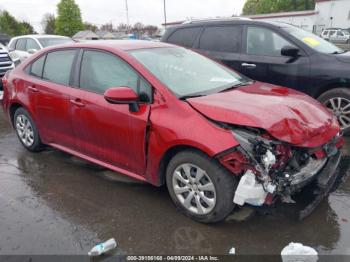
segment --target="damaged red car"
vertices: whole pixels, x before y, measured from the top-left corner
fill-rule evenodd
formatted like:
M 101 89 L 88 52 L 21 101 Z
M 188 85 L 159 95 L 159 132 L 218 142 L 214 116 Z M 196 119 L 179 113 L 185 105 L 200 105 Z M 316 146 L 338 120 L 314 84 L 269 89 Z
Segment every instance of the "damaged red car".
M 3 107 L 23 146 L 31 151 L 39 151 L 48 145 L 134 178 L 159 186 L 166 184 L 172 199 L 180 211 L 197 221 L 209 223 L 224 220 L 234 209 L 235 205 L 269 206 L 288 199 L 311 183 L 315 183 L 322 197 L 328 193 L 338 175 L 336 171 L 341 155 L 339 148 L 344 144 L 339 125 L 335 117 L 317 101 L 297 91 L 251 80 L 208 58 L 184 48 L 162 43 L 138 41 L 100 41 L 92 43 L 82 43 L 50 48 L 39 52 L 3 77 L 4 91 Z

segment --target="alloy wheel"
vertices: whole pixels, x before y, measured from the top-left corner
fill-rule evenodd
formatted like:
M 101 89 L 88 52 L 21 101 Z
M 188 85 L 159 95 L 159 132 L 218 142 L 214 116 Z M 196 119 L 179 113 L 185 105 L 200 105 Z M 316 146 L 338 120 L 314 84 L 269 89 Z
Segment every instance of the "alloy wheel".
M 350 100 L 347 99 L 342 97 L 334 97 L 325 102 L 325 104 L 333 113 L 338 119 L 339 122 L 342 130 L 346 130 L 345 129 L 350 127 Z
M 205 171 L 195 165 L 189 163 L 185 163 L 177 167 L 173 173 L 172 180 L 172 184 L 175 195 L 182 205 L 184 207 L 191 212 L 198 215 L 205 215 L 211 212 L 214 208 L 216 204 L 216 192 L 215 187 L 212 181 Z
M 34 141 L 34 133 L 33 128 L 30 121 L 25 115 L 21 114 L 17 116 L 15 126 L 16 126 L 16 130 L 18 134 L 19 137 L 25 146 L 29 147 L 33 145 Z

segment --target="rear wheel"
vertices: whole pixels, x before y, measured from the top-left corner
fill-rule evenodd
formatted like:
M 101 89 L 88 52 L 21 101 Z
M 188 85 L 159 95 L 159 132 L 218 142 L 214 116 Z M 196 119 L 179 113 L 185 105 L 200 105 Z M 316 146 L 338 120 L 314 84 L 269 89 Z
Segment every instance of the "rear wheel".
M 223 167 L 214 159 L 210 158 L 203 153 L 191 150 L 178 153 L 170 162 L 167 168 L 166 177 L 167 186 L 171 197 L 177 207 L 186 215 L 197 221 L 205 223 L 212 223 L 224 220 L 232 211 L 234 207 L 233 198 L 237 185 L 235 177 Z
M 24 108 L 18 108 L 15 113 L 13 122 L 16 130 L 17 135 L 20 141 L 25 148 L 30 151 L 35 152 L 39 151 L 43 149 L 43 145 L 40 138 L 38 131 L 35 124 L 30 115 Z
M 342 130 L 345 134 L 349 135 L 350 133 L 350 90 L 345 88 L 336 88 L 326 92 L 317 99 L 333 112 L 333 114 L 337 117 Z

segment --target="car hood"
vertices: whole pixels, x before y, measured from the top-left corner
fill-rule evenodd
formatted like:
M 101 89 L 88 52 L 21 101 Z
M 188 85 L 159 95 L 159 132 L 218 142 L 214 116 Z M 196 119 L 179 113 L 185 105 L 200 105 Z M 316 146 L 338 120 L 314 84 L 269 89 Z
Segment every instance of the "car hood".
M 326 143 L 340 131 L 338 123 L 335 117 L 323 106 L 317 101 L 306 95 L 294 90 L 263 83 L 257 82 L 251 85 L 237 88 L 229 91 L 205 96 L 187 99 L 191 106 L 209 119 L 234 125 L 261 128 L 277 139 L 295 145 L 307 147 L 317 147 Z

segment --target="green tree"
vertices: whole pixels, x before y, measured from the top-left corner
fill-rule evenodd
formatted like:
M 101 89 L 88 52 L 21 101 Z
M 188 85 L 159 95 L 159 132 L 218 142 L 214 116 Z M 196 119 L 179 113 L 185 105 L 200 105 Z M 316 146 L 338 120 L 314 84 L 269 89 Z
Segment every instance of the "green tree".
M 55 32 L 55 25 L 56 19 L 54 14 L 52 14 L 46 13 L 43 18 L 41 23 L 42 25 L 43 31 L 44 29 L 45 34 L 54 34 Z
M 0 31 L 3 33 L 5 33 L 11 36 L 15 36 L 20 34 L 21 30 L 21 27 L 17 21 L 9 12 L 5 11 L 1 11 L 0 14 Z
M 36 34 L 36 33 L 32 25 L 27 22 L 24 21 L 19 23 L 21 32 L 22 35 L 31 34 Z
M 281 12 L 298 11 L 314 9 L 315 5 L 315 0 L 247 0 L 244 6 L 243 11 L 243 15 L 250 15 L 270 13 Z
M 81 12 L 79 7 L 75 2 L 74 0 L 61 0 L 61 2 L 57 5 L 58 13 L 55 24 L 55 33 L 62 35 L 68 36 L 72 36 L 79 31 L 84 29 L 84 27 L 81 16 Z

